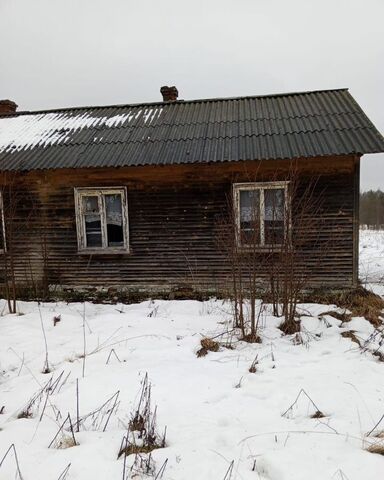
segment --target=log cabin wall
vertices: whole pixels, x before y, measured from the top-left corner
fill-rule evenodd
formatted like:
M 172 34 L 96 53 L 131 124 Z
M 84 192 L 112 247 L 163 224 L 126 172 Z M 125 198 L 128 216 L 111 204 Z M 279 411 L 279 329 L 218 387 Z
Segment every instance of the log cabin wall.
M 310 282 L 312 286 L 340 287 L 349 288 L 357 282 L 358 180 L 359 158 L 354 156 L 336 157 L 254 162 L 233 162 L 206 164 L 65 170 L 49 170 L 2 174 L 2 184 L 11 183 L 13 195 L 18 199 L 13 217 L 13 227 L 6 226 L 8 232 L 12 230 L 12 245 L 18 282 L 40 282 L 45 279 L 52 287 L 110 287 L 146 290 L 165 290 L 186 284 L 200 290 L 213 290 L 223 284 L 229 273 L 229 267 L 217 242 L 219 224 L 228 211 L 228 200 L 233 182 L 285 180 L 293 165 L 299 174 L 301 189 L 316 178 L 315 192 L 323 198 L 320 215 L 322 222 L 320 231 L 310 232 L 301 253 L 304 267 L 310 269 Z M 79 254 L 77 246 L 74 187 L 102 187 L 107 186 L 127 186 L 130 245 L 130 254 Z M 319 237 L 328 250 L 322 259 L 313 244 Z M 4 188 L 4 202 L 8 203 L 7 188 Z

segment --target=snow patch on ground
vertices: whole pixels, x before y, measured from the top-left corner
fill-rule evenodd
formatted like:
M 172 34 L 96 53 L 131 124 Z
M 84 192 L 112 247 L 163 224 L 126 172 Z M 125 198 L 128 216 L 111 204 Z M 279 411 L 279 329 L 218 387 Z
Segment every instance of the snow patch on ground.
M 384 283 L 384 230 L 362 230 L 360 231 L 359 274 L 360 278 L 363 282 L 370 283 Z
M 277 329 L 279 320 L 269 315 L 264 315 L 261 346 L 234 342 L 234 350 L 225 349 L 198 359 L 195 354 L 202 335 L 215 335 L 225 330 L 230 314 L 230 305 L 212 300 L 204 303 L 192 301 L 156 301 L 127 306 L 123 305 L 110 306 L 85 304 L 85 333 L 86 343 L 85 374 L 83 379 L 83 304 L 40 304 L 40 310 L 47 337 L 51 374 L 41 374 L 45 357 L 39 309 L 36 303 L 20 303 L 19 310 L 24 315 L 4 315 L 1 320 L 2 340 L 0 349 L 1 369 L 1 403 L 5 408 L 1 417 L 0 452 L 5 452 L 11 443 L 15 443 L 24 479 L 56 479 L 67 464 L 71 463 L 68 479 L 121 478 L 123 461 L 116 458 L 129 416 L 136 404 L 141 380 L 147 371 L 153 385 L 152 396 L 158 407 L 158 421 L 160 430 L 167 424 L 167 447 L 152 453 L 158 467 L 168 458 L 164 479 L 222 479 L 231 461 L 235 461 L 235 479 L 258 478 L 254 468 L 261 479 L 329 479 L 339 468 L 351 479 L 374 479 L 384 466 L 384 458 L 367 452 L 363 449 L 365 433 L 372 429 L 384 411 L 383 366 L 369 353 L 362 353 L 350 339 L 341 337 L 341 332 L 353 328 L 361 338 L 368 338 L 374 328 L 362 318 L 341 326 L 341 322 L 330 316 L 326 320 L 317 318 L 319 306 L 307 304 L 304 310 L 314 315 L 302 317 L 305 344 L 295 345 Z M 112 416 L 106 431 L 82 431 L 75 436 L 79 446 L 63 450 L 47 449 L 58 429 L 57 411 L 76 419 L 76 379 L 79 379 L 80 416 L 93 411 L 119 389 L 120 402 L 116 415 Z M 49 397 L 44 416 L 40 419 L 45 397 L 32 418 L 16 418 L 30 398 L 52 375 L 55 380 L 63 371 L 67 381 Z M 15 465 L 9 460 L 0 470 L 0 479 L 9 478 Z M 309 395 L 316 407 L 303 394 L 286 415 L 281 416 L 294 402 L 301 389 Z M 249 367 L 257 354 L 257 373 L 249 373 Z M 310 418 L 318 409 L 324 414 L 324 418 Z M 59 314 L 62 320 L 54 327 L 53 318 Z M 115 354 L 107 360 L 113 347 Z
M 0 418 L 0 460 L 10 445 L 15 444 L 23 480 L 57 480 L 69 463 L 68 480 L 122 479 L 123 459 L 116 458 L 132 411 L 137 403 L 141 380 L 147 371 L 152 385 L 152 399 L 158 408 L 157 417 L 160 431 L 167 425 L 167 447 L 151 452 L 158 468 L 168 459 L 163 480 L 223 480 L 233 460 L 232 480 L 322 480 L 327 479 L 376 480 L 384 470 L 384 456 L 367 452 L 364 448 L 378 439 L 365 437 L 384 413 L 383 363 L 341 333 L 353 330 L 363 344 L 375 331 L 363 317 L 344 323 L 325 313 L 336 309 L 333 305 L 301 304 L 303 344 L 297 345 L 277 328 L 281 320 L 272 316 L 269 308 L 262 316 L 262 344 L 249 344 L 233 340 L 233 349 L 222 348 L 216 353 L 210 352 L 203 358 L 195 357 L 202 336 L 215 336 L 230 329 L 231 307 L 228 303 L 212 299 L 206 302 L 188 301 L 151 301 L 130 305 L 109 305 L 19 302 L 17 315 L 6 314 L 5 302 L 1 300 L 0 385 L 0 409 L 5 406 Z M 104 432 L 87 423 L 87 429 L 75 434 L 77 446 L 65 449 L 47 448 L 67 415 L 76 420 L 76 394 L 78 380 L 80 416 L 92 412 L 119 390 L 119 403 Z M 45 392 L 40 402 L 35 402 L 31 418 L 18 418 L 31 397 L 51 378 L 55 381 L 63 372 L 58 385 L 50 396 Z M 381 244 L 377 237 L 362 232 L 362 251 L 369 250 L 366 260 L 380 259 Z M 14 478 L 15 470 L 14 456 L 8 456 L 0 468 L 0 480 Z M 51 373 L 41 374 L 45 361 L 44 340 L 41 323 L 46 333 Z M 248 370 L 257 355 L 256 373 Z M 59 316 L 61 320 L 54 326 L 53 318 Z M 313 417 L 319 409 L 323 416 Z M 84 337 L 86 355 L 84 364 Z

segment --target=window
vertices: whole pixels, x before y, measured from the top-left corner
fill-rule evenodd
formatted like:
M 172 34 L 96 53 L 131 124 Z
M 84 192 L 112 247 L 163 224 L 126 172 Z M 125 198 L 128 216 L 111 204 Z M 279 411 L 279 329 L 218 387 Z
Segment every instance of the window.
M 128 221 L 127 210 L 127 197 L 125 188 L 115 187 L 117 188 L 75 188 L 75 195 L 76 217 L 77 226 L 78 246 L 80 251 L 95 251 L 109 253 L 123 251 L 128 251 L 129 247 Z
M 288 182 L 271 182 L 269 183 L 254 183 L 234 184 L 234 194 L 237 235 L 238 244 L 242 246 L 254 246 L 267 247 L 273 245 L 279 245 L 283 243 L 289 224 L 289 213 Z
M 3 199 L 1 191 L 0 193 L 0 253 L 2 253 L 6 251 L 6 247 L 5 228 L 5 220 L 4 216 Z

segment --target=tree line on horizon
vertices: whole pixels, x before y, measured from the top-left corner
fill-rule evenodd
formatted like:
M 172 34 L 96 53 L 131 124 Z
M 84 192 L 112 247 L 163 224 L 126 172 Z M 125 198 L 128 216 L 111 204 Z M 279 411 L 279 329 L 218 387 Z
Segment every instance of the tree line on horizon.
M 371 190 L 360 193 L 360 225 L 367 228 L 372 229 L 384 229 L 384 192 L 379 189 L 375 191 Z

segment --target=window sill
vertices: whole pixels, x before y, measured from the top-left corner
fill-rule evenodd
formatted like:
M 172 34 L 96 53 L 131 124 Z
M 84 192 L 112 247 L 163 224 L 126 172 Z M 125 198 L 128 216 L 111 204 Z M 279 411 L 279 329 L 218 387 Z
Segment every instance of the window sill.
M 80 255 L 127 255 L 131 253 L 129 249 L 125 248 L 106 248 L 104 249 L 82 249 L 78 250 L 77 254 Z

